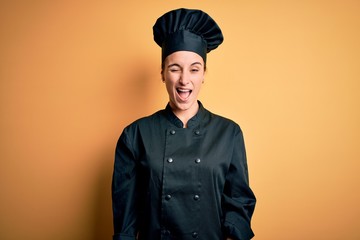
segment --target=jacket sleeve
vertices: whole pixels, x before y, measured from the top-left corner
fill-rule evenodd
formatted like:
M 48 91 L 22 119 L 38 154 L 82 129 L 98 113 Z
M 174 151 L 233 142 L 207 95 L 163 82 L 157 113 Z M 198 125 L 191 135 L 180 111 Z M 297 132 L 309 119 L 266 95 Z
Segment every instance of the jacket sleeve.
M 254 235 L 250 224 L 252 215 L 255 207 L 256 199 L 252 191 L 249 186 L 248 170 L 243 135 L 239 126 L 237 126 L 234 143 L 233 153 L 229 169 L 226 177 L 225 186 L 223 194 L 224 226 L 225 234 L 235 240 L 246 240 L 251 239 Z
M 112 186 L 112 199 L 113 217 L 114 231 L 113 240 L 135 240 L 137 231 L 138 208 L 137 207 L 138 198 L 137 183 L 137 165 L 134 151 L 129 138 L 128 129 L 125 129 L 121 135 L 116 146 Z

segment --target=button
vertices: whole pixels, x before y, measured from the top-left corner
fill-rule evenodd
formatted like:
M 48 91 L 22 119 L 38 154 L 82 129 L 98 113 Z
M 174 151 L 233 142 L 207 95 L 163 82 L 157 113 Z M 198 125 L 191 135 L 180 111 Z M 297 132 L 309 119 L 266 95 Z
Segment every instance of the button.
M 172 163 L 173 161 L 173 159 L 172 158 L 168 158 L 167 161 L 168 163 Z
M 198 233 L 197 232 L 193 232 L 192 235 L 193 238 L 197 238 L 198 237 Z
M 194 197 L 193 197 L 195 201 L 197 201 L 201 198 L 200 197 L 199 195 L 194 195 Z
M 171 130 L 170 133 L 171 135 L 175 135 L 176 131 L 175 130 Z
M 165 198 L 167 200 L 169 200 L 173 197 L 170 195 L 166 195 Z
M 200 157 L 199 159 L 198 157 L 196 160 L 195 158 L 195 163 L 200 163 L 201 161 Z
M 200 135 L 200 131 L 199 130 L 195 130 L 194 134 L 195 132 L 195 135 Z
M 169 236 L 170 235 L 170 231 L 168 230 L 162 230 L 162 234 L 166 236 Z

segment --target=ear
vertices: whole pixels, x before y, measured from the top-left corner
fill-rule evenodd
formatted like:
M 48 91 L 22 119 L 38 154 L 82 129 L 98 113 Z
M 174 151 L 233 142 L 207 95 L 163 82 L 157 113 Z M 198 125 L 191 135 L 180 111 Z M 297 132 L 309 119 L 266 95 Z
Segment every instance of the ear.
M 165 81 L 164 75 L 162 70 L 161 72 L 161 76 L 162 82 L 166 82 Z

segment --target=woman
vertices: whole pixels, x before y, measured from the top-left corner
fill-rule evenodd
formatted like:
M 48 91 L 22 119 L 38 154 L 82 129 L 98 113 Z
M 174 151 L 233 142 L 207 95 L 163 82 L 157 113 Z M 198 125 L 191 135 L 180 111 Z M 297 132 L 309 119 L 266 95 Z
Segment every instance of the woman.
M 198 99 L 206 68 L 206 54 L 222 43 L 223 37 L 220 29 L 212 18 L 200 10 L 178 9 L 168 12 L 159 18 L 153 28 L 155 41 L 162 49 L 162 78 L 169 96 L 169 102 L 165 109 L 157 112 L 150 116 L 138 120 L 126 127 L 120 137 L 116 149 L 112 189 L 114 224 L 114 240 L 200 239 L 207 240 L 222 240 L 227 239 L 242 240 L 251 239 L 254 235 L 249 224 L 254 210 L 256 199 L 249 186 L 247 164 L 242 132 L 239 126 L 232 121 L 214 114 L 205 109 Z

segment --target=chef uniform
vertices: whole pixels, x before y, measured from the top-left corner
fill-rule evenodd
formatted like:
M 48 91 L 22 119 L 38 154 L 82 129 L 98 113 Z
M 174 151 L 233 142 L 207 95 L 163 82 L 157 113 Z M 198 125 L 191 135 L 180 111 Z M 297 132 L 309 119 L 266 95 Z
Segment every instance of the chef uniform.
M 169 103 L 166 108 L 151 115 L 135 121 L 123 130 L 116 147 L 112 189 L 114 228 L 113 240 L 191 240 L 195 239 L 210 240 L 222 240 L 229 236 L 235 240 L 247 240 L 254 236 L 250 224 L 256 201 L 255 197 L 249 186 L 247 162 L 242 131 L 235 122 L 212 113 L 204 108 L 200 100 L 198 113 L 188 121 L 186 129 L 181 120 L 173 113 Z M 206 59 L 206 53 L 218 46 L 223 40 L 219 27 L 207 14 L 198 10 L 178 9 L 169 12 L 159 18 L 153 28 L 155 41 L 162 47 L 162 61 L 173 52 L 182 50 L 193 51 Z

